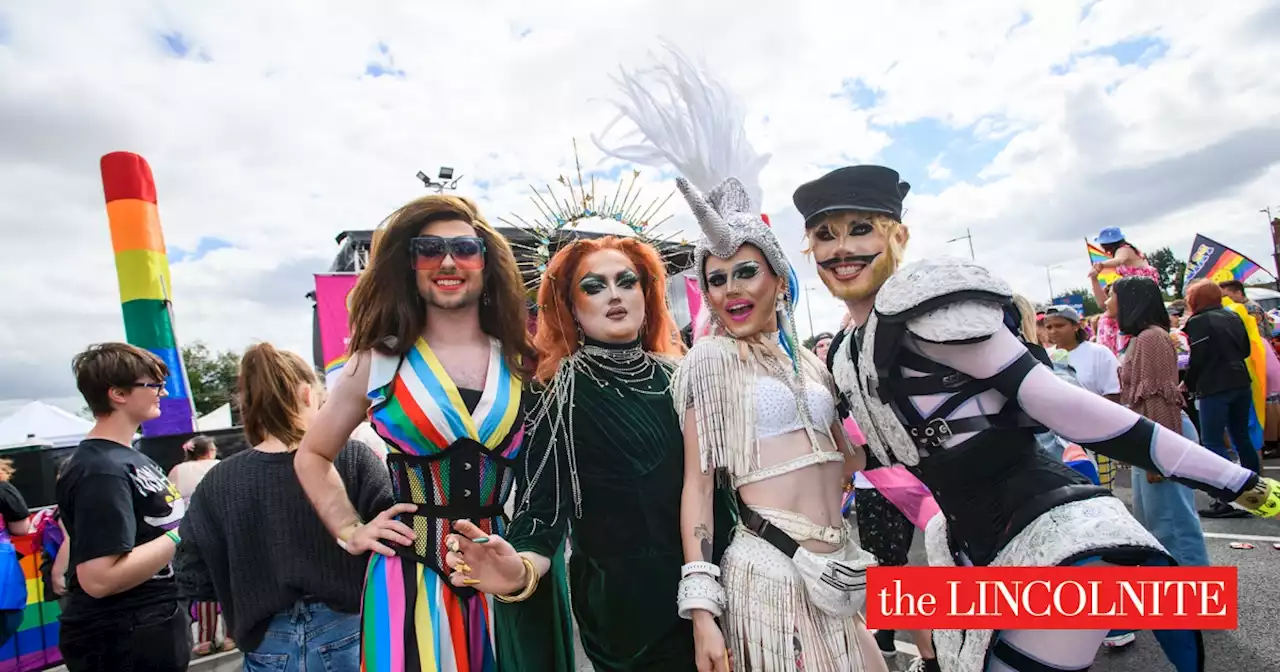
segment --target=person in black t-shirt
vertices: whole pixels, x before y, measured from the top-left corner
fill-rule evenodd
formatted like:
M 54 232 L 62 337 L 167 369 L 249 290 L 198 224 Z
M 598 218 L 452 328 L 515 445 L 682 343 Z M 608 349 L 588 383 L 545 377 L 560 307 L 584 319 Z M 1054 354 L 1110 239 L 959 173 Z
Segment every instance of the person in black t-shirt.
M 9 481 L 14 471 L 12 461 L 0 458 L 0 516 L 3 520 L 3 528 L 0 532 L 0 646 L 4 645 L 20 628 L 24 615 L 27 597 L 25 579 L 19 563 L 19 558 L 10 536 L 30 534 L 29 509 L 21 493 Z
M 60 649 L 69 672 L 145 669 L 160 672 L 186 670 L 190 659 L 190 619 L 179 603 L 172 561 L 179 538 L 176 531 L 186 507 L 184 501 L 155 462 L 129 445 L 141 422 L 158 417 L 168 368 L 156 355 L 126 343 L 109 343 L 94 346 L 74 358 L 73 365 L 79 389 L 97 422 L 62 469 L 55 494 L 70 541 L 67 602 L 61 616 Z

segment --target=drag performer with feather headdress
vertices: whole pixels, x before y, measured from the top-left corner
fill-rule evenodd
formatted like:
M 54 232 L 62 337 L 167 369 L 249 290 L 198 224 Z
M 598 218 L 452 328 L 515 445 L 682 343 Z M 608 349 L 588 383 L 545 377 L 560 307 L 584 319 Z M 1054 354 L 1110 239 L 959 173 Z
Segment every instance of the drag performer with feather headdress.
M 698 670 L 746 669 L 766 672 L 884 670 L 885 664 L 858 614 L 865 598 L 865 570 L 875 559 L 859 548 L 841 514 L 841 494 L 853 471 L 863 464 L 866 456 L 847 441 L 836 414 L 834 382 L 821 361 L 797 343 L 792 315 L 800 285 L 776 237 L 759 209 L 758 173 L 769 157 L 757 155 L 744 137 L 743 115 L 729 94 L 676 54 L 677 66 L 653 69 L 661 82 L 642 82 L 642 75 L 623 72 L 622 86 L 629 99 L 622 112 L 637 124 L 646 142 L 610 152 L 636 162 L 674 165 L 684 175 L 677 181 L 704 234 L 695 249 L 695 267 L 702 299 L 716 324 L 714 334 L 698 340 L 682 363 L 674 381 L 675 402 L 683 424 L 686 457 L 681 516 L 685 560 L 678 592 L 678 613 L 693 620 Z M 712 562 L 713 504 L 717 473 L 737 495 L 739 524 L 719 565 Z M 662 89 L 677 92 L 678 99 L 666 104 L 651 93 Z

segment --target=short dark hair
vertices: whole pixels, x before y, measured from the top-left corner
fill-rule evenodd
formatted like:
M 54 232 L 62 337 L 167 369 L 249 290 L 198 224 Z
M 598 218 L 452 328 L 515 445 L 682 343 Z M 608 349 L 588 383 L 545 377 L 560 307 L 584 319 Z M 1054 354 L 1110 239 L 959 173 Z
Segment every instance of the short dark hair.
M 115 409 L 109 396 L 112 389 L 131 389 L 143 378 L 150 377 L 156 382 L 163 382 L 169 375 L 168 367 L 157 355 L 128 343 L 111 342 L 93 345 L 73 358 L 72 366 L 78 389 L 95 418 L 109 416 Z
M 1245 288 L 1242 282 L 1233 279 L 1218 283 L 1219 287 L 1224 290 L 1244 294 Z

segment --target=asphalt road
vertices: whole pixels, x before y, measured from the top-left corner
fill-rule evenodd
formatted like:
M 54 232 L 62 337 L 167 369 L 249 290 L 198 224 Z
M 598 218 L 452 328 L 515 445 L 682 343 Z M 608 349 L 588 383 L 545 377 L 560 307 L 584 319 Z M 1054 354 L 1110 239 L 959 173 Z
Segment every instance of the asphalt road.
M 1280 551 L 1273 548 L 1273 543 L 1280 543 L 1280 520 L 1247 519 L 1201 519 L 1211 563 L 1218 566 L 1235 565 L 1238 569 L 1238 629 L 1231 631 L 1208 631 L 1204 633 L 1206 652 L 1206 672 L 1219 672 L 1280 670 L 1280 622 L 1276 618 L 1276 610 L 1280 608 Z M 1150 632 L 1142 632 L 1134 644 L 1119 650 L 1101 649 L 1090 672 L 1175 672 Z M 913 564 L 927 565 L 921 534 L 916 534 L 910 557 Z M 1115 494 L 1131 506 L 1131 491 L 1128 487 L 1128 470 L 1124 470 Z M 1280 460 L 1266 460 L 1263 473 L 1280 479 Z M 911 660 L 911 655 L 899 655 L 895 667 L 902 671 Z M 1230 548 L 1231 542 L 1253 543 L 1254 550 L 1238 550 Z M 1202 508 L 1209 504 L 1209 497 L 1197 492 L 1198 505 Z M 900 648 L 907 652 L 913 648 L 906 644 L 907 637 L 900 633 Z

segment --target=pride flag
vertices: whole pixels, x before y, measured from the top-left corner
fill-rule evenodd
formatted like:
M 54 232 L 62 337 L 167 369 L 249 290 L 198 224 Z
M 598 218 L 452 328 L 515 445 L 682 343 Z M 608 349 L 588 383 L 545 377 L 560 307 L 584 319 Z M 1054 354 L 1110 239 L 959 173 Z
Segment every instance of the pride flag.
M 315 274 L 316 288 L 315 297 L 321 349 L 324 365 L 326 384 L 331 390 L 337 375 L 347 361 L 347 351 L 350 339 L 348 305 L 348 296 L 355 286 L 359 275 L 348 273 L 341 274 Z
M 1232 280 L 1243 282 L 1261 269 L 1260 265 L 1232 249 L 1198 234 L 1193 242 L 1192 251 L 1188 259 L 1184 281 L 1184 288 L 1196 280 L 1206 277 L 1216 283 Z
M 45 586 L 39 570 L 44 555 L 37 533 L 13 538 L 12 542 L 21 557 L 20 564 L 26 583 L 27 602 L 22 623 L 14 637 L 0 648 L 0 672 L 26 672 L 47 669 L 60 663 L 62 659 L 58 646 L 60 608 L 55 596 L 45 594 Z
M 1086 246 L 1091 265 L 1102 263 L 1111 259 L 1111 255 L 1095 244 L 1086 239 Z M 1102 287 L 1106 287 L 1120 278 L 1119 273 L 1111 269 L 1104 269 L 1098 275 L 1099 282 Z

